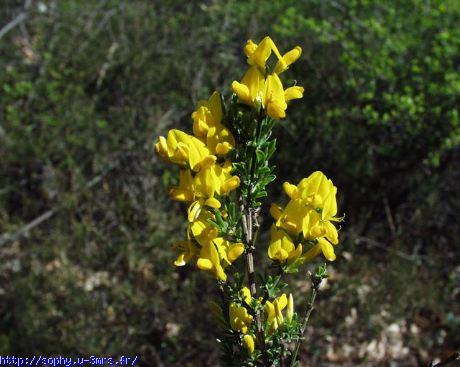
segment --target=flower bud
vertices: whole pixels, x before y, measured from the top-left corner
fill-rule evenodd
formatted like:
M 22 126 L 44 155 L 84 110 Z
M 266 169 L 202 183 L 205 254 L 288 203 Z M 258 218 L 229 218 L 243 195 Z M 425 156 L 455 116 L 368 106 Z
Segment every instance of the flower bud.
M 284 319 L 283 315 L 281 311 L 281 308 L 279 304 L 278 300 L 277 298 L 274 302 L 274 303 L 276 318 L 278 325 L 280 326 L 284 323 Z
M 255 346 L 254 338 L 251 335 L 247 334 L 245 336 L 244 334 L 243 340 L 246 347 L 250 354 L 251 354 L 254 352 Z
M 269 330 L 269 334 L 273 334 L 278 328 L 278 323 L 276 318 L 274 318 L 270 326 Z
M 288 320 L 291 321 L 294 313 L 294 303 L 292 294 L 289 294 L 289 296 L 287 306 L 287 311 L 286 315 Z

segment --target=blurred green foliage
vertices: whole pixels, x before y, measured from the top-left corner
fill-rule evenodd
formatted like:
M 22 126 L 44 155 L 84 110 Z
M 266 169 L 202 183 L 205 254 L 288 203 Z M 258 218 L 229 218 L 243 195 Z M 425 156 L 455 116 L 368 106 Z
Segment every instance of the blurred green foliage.
M 0 39 L 0 229 L 3 234 L 0 244 L 0 353 L 83 354 L 140 354 L 143 365 L 174 366 L 215 365 L 214 324 L 202 302 L 216 292 L 206 277 L 189 269 L 173 269 L 170 244 L 182 236 L 184 224 L 177 219 L 181 207 L 165 200 L 165 189 L 174 175 L 153 155 L 152 140 L 173 126 L 191 130 L 190 114 L 198 99 L 206 98 L 215 89 L 230 93 L 230 81 L 241 78 L 245 65 L 241 47 L 248 38 L 259 39 L 268 33 L 283 50 L 299 43 L 305 52 L 287 74 L 306 88 L 304 99 L 290 106 L 288 119 L 277 128 L 279 150 L 276 154 L 278 180 L 272 186 L 271 197 L 279 197 L 283 180 L 295 181 L 319 168 L 332 178 L 341 192 L 341 211 L 347 214 L 341 249 L 348 257 L 338 257 L 336 272 L 343 276 L 329 279 L 333 287 L 323 293 L 323 307 L 313 319 L 318 342 L 305 353 L 315 360 L 324 360 L 326 347 L 320 337 L 334 333 L 364 341 L 373 339 L 388 324 L 402 319 L 423 329 L 420 335 L 407 337 L 410 348 L 428 350 L 429 354 L 458 346 L 460 268 L 454 266 L 459 262 L 457 213 L 460 209 L 459 185 L 460 27 L 460 3 L 456 1 L 320 1 L 194 1 L 51 0 L 32 2 L 27 19 Z M 51 218 L 12 242 L 6 237 L 48 210 L 54 210 Z M 1 25 L 17 17 L 23 3 L 9 0 L 0 13 Z M 342 321 L 352 308 L 357 308 L 361 318 L 354 334 L 345 323 L 333 322 L 331 314 Z M 382 322 L 371 323 L 382 309 L 389 313 Z M 362 284 L 372 287 L 371 295 L 361 299 Z M 443 339 L 431 337 L 442 329 L 449 335 Z M 421 353 L 414 358 L 424 360 L 431 355 Z M 354 363 L 366 361 L 358 356 Z

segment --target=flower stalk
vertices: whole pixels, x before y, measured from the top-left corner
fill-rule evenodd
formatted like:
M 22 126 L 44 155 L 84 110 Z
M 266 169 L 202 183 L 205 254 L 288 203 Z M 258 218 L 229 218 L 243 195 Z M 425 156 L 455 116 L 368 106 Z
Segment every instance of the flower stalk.
M 326 273 L 318 276 L 317 274 L 314 275 L 310 273 L 311 285 L 311 297 L 308 303 L 306 311 L 303 320 L 299 335 L 299 337 L 296 342 L 293 353 L 291 358 L 290 367 L 294 367 L 296 363 L 298 354 L 299 352 L 301 343 L 304 338 L 304 334 L 310 318 L 310 316 L 313 311 L 316 298 L 319 291 L 319 288 L 323 279 L 327 276 Z

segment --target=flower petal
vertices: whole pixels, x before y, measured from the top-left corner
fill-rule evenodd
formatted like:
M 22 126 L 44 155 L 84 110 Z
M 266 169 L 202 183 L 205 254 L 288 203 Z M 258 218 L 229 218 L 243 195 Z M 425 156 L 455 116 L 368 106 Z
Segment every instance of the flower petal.
M 320 246 L 322 252 L 325 258 L 330 261 L 334 261 L 336 258 L 332 244 L 330 242 L 323 238 L 318 238 L 318 242 Z
M 285 100 L 288 101 L 295 99 L 299 99 L 303 97 L 304 88 L 299 86 L 288 87 L 284 92 L 285 94 Z

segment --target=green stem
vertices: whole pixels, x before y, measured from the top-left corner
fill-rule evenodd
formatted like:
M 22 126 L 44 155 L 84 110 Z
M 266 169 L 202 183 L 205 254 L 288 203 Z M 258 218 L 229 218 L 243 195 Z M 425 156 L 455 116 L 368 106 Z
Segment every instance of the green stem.
M 251 159 L 251 171 L 250 175 L 251 181 L 254 181 L 255 177 L 255 171 L 257 163 L 257 144 L 256 144 L 252 147 L 254 148 L 253 153 Z M 258 143 L 260 139 L 260 137 L 262 125 L 261 118 L 260 114 L 257 118 L 256 124 L 255 137 L 254 143 Z

